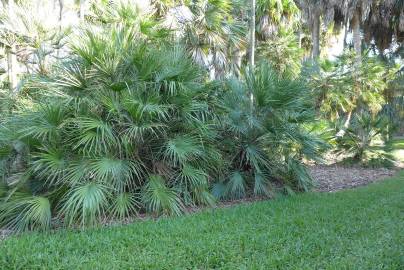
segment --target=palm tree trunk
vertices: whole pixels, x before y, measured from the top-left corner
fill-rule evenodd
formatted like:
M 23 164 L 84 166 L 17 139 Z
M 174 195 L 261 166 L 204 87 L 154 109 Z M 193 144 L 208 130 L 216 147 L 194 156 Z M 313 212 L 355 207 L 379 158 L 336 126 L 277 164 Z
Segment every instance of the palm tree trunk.
M 319 14 L 316 14 L 314 18 L 311 34 L 312 34 L 312 58 L 314 59 L 318 59 L 320 55 L 320 18 Z
M 349 111 L 347 115 L 347 117 L 344 123 L 344 128 L 345 130 L 349 128 L 347 127 L 349 127 L 352 115 L 352 111 Z
M 299 29 L 297 34 L 298 40 L 298 44 L 299 48 L 302 48 L 302 32 L 300 28 Z
M 356 61 L 358 65 L 360 64 L 361 60 L 361 42 L 360 23 L 360 18 L 358 12 L 356 11 L 352 19 L 352 24 L 353 38 L 354 48 L 356 55 Z
M 238 49 L 234 51 L 233 56 L 232 62 L 233 60 L 233 65 L 235 68 L 235 74 L 239 79 L 241 76 L 241 68 L 242 64 L 243 52 L 242 53 L 241 49 Z
M 354 49 L 356 54 L 355 59 L 355 66 L 356 64 L 355 72 L 354 76 L 357 76 L 361 63 L 362 58 L 361 57 L 361 42 L 360 23 L 360 19 L 358 11 L 355 11 L 355 13 L 351 21 L 351 24 L 353 33 L 353 37 Z M 349 127 L 351 121 L 352 115 L 352 110 L 351 110 L 347 112 L 347 117 L 344 123 L 343 127 L 337 134 L 337 136 L 341 137 L 345 135 L 346 131 Z M 356 87 L 356 85 L 354 85 L 354 90 Z
M 348 20 L 345 20 L 344 23 L 344 30 L 343 45 L 343 49 L 346 49 L 347 45 L 347 38 L 349 26 L 348 25 Z
M 58 20 L 60 29 L 62 29 L 62 24 L 63 14 L 64 2 L 63 0 L 59 0 L 59 13 Z
M 9 85 L 10 95 L 14 95 L 15 90 L 17 86 L 17 68 L 18 62 L 17 64 L 16 50 L 16 46 L 15 44 L 11 44 L 7 49 L 7 61 L 8 77 Z M 14 0 L 8 0 L 8 11 L 11 15 L 12 14 L 14 10 Z
M 346 131 L 349 127 L 351 121 L 352 115 L 352 111 L 350 111 L 347 113 L 347 117 L 342 128 L 337 132 L 336 137 L 343 137 L 345 135 Z
M 15 90 L 17 86 L 17 62 L 16 51 L 16 47 L 13 43 L 7 50 L 7 56 L 8 74 L 9 86 L 10 94 L 13 95 Z
M 251 8 L 250 27 L 250 45 L 249 62 L 251 66 L 254 66 L 255 58 L 254 59 L 255 53 L 255 23 L 256 25 L 255 19 L 256 1 L 257 0 L 251 0 Z
M 85 0 L 80 0 L 79 5 L 79 14 L 80 20 L 84 21 L 82 20 L 84 20 L 85 12 L 84 6 Z

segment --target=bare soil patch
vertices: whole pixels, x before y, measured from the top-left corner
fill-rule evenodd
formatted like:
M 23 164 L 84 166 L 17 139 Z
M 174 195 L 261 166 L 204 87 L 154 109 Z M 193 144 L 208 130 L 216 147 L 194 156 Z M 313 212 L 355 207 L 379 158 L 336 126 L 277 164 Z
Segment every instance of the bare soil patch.
M 393 169 L 380 168 L 374 169 L 370 168 L 354 167 L 350 167 L 335 165 L 317 165 L 308 168 L 312 176 L 316 183 L 316 191 L 323 192 L 332 192 L 344 189 L 353 188 L 359 186 L 363 186 L 373 182 L 384 180 L 386 178 L 394 175 L 397 171 Z

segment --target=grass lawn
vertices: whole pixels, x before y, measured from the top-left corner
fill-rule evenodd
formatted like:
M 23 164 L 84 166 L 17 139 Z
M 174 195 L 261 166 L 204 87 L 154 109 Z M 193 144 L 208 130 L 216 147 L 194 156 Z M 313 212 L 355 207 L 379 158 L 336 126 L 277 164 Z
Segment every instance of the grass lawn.
M 176 269 L 351 269 L 404 269 L 404 170 L 390 180 L 353 190 L 329 194 L 312 193 L 223 209 L 207 210 L 194 215 L 141 222 L 126 226 L 80 231 L 60 231 L 48 234 L 42 233 L 29 233 L 8 238 L 0 244 L 0 269 Z

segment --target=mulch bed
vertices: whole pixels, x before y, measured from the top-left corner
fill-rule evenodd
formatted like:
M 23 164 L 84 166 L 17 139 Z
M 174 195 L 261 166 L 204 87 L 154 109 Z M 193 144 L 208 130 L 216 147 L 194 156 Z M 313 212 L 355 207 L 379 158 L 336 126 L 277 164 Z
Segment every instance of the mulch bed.
M 340 190 L 345 189 L 353 188 L 359 186 L 363 186 L 373 182 L 384 180 L 385 178 L 393 176 L 397 171 L 393 169 L 380 168 L 374 169 L 370 168 L 354 167 L 347 167 L 334 165 L 326 166 L 319 165 L 315 166 L 309 167 L 309 170 L 312 176 L 316 183 L 316 191 L 323 192 L 332 192 Z

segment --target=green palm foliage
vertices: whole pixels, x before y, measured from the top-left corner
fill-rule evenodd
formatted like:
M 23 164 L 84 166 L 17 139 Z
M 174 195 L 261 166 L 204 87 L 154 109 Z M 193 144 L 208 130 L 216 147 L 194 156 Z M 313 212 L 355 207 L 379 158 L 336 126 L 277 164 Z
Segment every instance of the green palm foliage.
M 7 227 L 14 228 L 20 231 L 38 228 L 44 230 L 49 229 L 51 225 L 51 208 L 49 199 L 45 197 L 41 196 L 31 196 L 21 193 L 14 193 L 11 199 L 4 203 L 0 204 L 0 223 Z
M 243 82 L 232 79 L 227 82 L 228 91 L 223 99 L 226 115 L 222 123 L 223 140 L 221 144 L 227 160 L 230 172 L 223 181 L 227 187 L 221 190 L 231 197 L 243 197 L 249 192 L 260 196 L 264 195 L 269 196 L 272 192 L 271 183 L 277 180 L 297 190 L 306 190 L 310 188 L 311 181 L 307 181 L 307 173 L 301 161 L 303 157 L 310 158 L 315 158 L 321 149 L 323 143 L 317 139 L 302 125 L 306 122 L 313 121 L 314 117 L 311 104 L 311 97 L 304 84 L 297 80 L 293 81 L 279 76 L 271 69 L 267 63 L 263 62 L 253 71 L 248 71 L 245 75 L 247 80 Z M 217 186 L 215 191 L 220 190 Z
M 388 136 L 385 136 L 389 133 L 391 122 L 383 114 L 377 115 L 373 115 L 369 112 L 363 111 L 363 112 L 356 114 L 351 125 L 348 129 L 346 135 L 338 140 L 338 151 L 349 154 L 349 158 L 345 161 L 350 161 L 368 166 L 392 166 L 394 159 L 390 153 Z
M 334 121 L 338 119 L 345 114 L 360 109 L 368 109 L 374 114 L 380 111 L 385 101 L 384 93 L 395 72 L 395 68 L 389 69 L 384 66 L 376 57 L 372 57 L 368 55 L 363 55 L 360 67 L 355 62 L 355 57 L 352 51 L 347 51 L 333 62 L 328 60 L 322 62 L 319 69 L 308 71 L 309 69 L 304 71 L 306 77 L 310 79 L 310 83 L 317 97 L 317 108 L 328 118 Z
M 144 187 L 143 193 L 142 200 L 146 207 L 150 212 L 158 213 L 162 213 L 172 215 L 180 215 L 182 211 L 182 205 L 181 201 L 174 190 L 166 186 L 162 177 L 158 175 L 151 175 L 148 179 L 147 183 Z
M 291 32 L 287 32 L 279 31 L 278 34 L 273 36 L 273 38 L 260 42 L 258 49 L 258 53 L 262 58 L 267 60 L 271 64 L 275 71 L 284 76 L 293 78 L 297 78 L 301 72 L 303 49 L 299 47 L 297 38 L 295 34 Z
M 175 17 L 174 22 L 170 22 L 170 27 L 174 27 L 179 37 L 180 42 L 184 45 L 187 51 L 194 61 L 209 70 L 212 78 L 224 78 L 228 73 L 237 74 L 240 72 L 242 59 L 246 46 L 246 25 L 243 17 L 246 6 L 243 0 L 232 1 L 228 0 L 204 0 L 200 1 L 189 1 L 189 5 L 179 5 L 171 10 L 171 17 Z
M 209 90 L 205 83 L 205 73 L 188 58 L 186 51 L 174 46 L 164 49 L 146 42 L 146 37 L 135 28 L 117 26 L 101 31 L 85 30 L 71 48 L 72 54 L 69 60 L 64 62 L 45 79 L 43 95 L 36 100 L 32 108 L 23 109 L 5 122 L 6 127 L 0 132 L 10 135 L 2 137 L 1 146 L 6 150 L 3 161 L 5 178 L 8 186 L 2 203 L 12 210 L 2 213 L 1 224 L 7 227 L 23 230 L 35 227 L 49 227 L 50 213 L 63 219 L 66 225 L 94 225 L 109 217 L 124 218 L 144 209 L 159 214 L 180 214 L 184 205 L 207 204 L 215 203 L 208 187 L 214 173 L 221 167 L 221 155 L 214 146 L 216 135 L 213 125 L 215 118 L 206 95 Z M 16 200 L 14 190 L 27 192 L 33 199 Z M 14 165 L 19 160 L 19 166 Z
M 160 29 L 153 16 L 144 16 L 127 5 L 111 3 L 94 7 L 86 17 L 85 25 L 76 31 L 69 43 L 68 57 L 32 80 L 37 90 L 25 106 L 17 105 L 15 112 L 0 122 L 0 170 L 4 185 L 0 193 L 0 226 L 16 230 L 49 229 L 55 219 L 70 227 L 93 226 L 114 219 L 126 219 L 137 214 L 146 212 L 158 215 L 180 215 L 187 207 L 199 205 L 214 205 L 217 199 L 240 198 L 247 196 L 272 196 L 275 186 L 285 185 L 288 190 L 308 190 L 312 184 L 302 159 L 315 159 L 322 147 L 322 142 L 313 135 L 305 124 L 314 120 L 311 91 L 298 79 L 293 80 L 284 74 L 278 75 L 266 61 L 236 79 L 227 79 L 223 85 L 220 81 L 208 81 L 209 76 L 192 52 L 203 53 L 209 60 L 209 69 L 215 73 L 213 77 L 220 78 L 235 71 L 227 64 L 233 51 L 241 51 L 243 28 L 229 16 L 242 10 L 235 11 L 227 0 L 189 2 L 196 23 L 187 25 L 183 36 L 184 46 L 168 45 L 172 37 Z M 241 56 L 235 62 L 240 63 Z
M 280 30 L 285 29 L 283 30 L 291 29 L 298 25 L 298 21 L 300 16 L 299 10 L 296 4 L 293 0 L 257 0 L 257 8 L 256 12 L 258 25 L 257 26 L 257 31 L 262 40 L 266 40 L 269 38 L 274 36 Z

